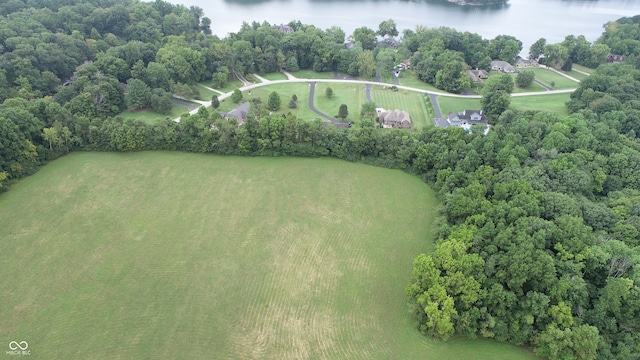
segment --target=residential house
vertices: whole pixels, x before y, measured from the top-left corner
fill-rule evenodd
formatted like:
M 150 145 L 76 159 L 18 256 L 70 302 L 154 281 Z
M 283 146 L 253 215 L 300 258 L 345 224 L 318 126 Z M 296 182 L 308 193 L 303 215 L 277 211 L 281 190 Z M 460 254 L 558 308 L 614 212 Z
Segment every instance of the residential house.
M 410 59 L 405 59 L 407 60 L 404 60 L 394 67 L 394 68 L 397 74 L 398 73 L 402 70 L 408 70 L 410 67 Z
M 509 73 L 516 73 L 519 71 L 512 66 L 512 65 L 505 61 L 497 60 L 493 60 L 491 63 L 491 70 L 500 71 L 500 72 Z
M 447 119 L 451 126 L 459 126 L 465 128 L 469 128 L 473 125 L 478 125 L 482 124 L 484 125 L 488 125 L 487 119 L 482 110 L 465 110 L 458 113 L 450 112 Z
M 279 25 L 273 25 L 274 28 L 279 31 L 286 34 L 290 34 L 294 32 L 293 28 L 288 25 L 281 24 Z
M 517 68 L 534 67 L 538 67 L 539 65 L 538 61 L 534 59 L 525 59 L 518 56 L 517 58 L 516 56 L 515 64 Z
M 222 116 L 226 119 L 231 119 L 233 118 L 237 120 L 238 125 L 242 125 L 244 122 L 247 116 L 249 110 L 250 104 L 249 102 L 245 102 L 239 105 L 228 113 L 222 113 Z
M 344 43 L 346 49 L 353 49 L 354 45 L 355 47 L 355 42 L 354 40 L 350 40 Z
M 480 70 L 476 69 L 477 70 L 467 70 L 472 82 L 478 82 L 489 77 L 489 73 L 488 72 L 484 70 Z
M 392 37 L 385 37 L 384 39 L 378 42 L 378 47 L 384 47 L 388 46 L 394 48 L 392 49 L 397 49 L 399 45 L 398 41 Z
M 626 56 L 609 53 L 607 56 L 607 62 L 610 63 L 617 63 L 626 61 Z
M 378 108 L 378 118 L 380 122 L 384 128 L 394 128 L 411 129 L 411 122 L 409 114 L 407 111 L 402 111 L 397 109 L 392 111 L 393 110 L 385 110 L 381 108 Z

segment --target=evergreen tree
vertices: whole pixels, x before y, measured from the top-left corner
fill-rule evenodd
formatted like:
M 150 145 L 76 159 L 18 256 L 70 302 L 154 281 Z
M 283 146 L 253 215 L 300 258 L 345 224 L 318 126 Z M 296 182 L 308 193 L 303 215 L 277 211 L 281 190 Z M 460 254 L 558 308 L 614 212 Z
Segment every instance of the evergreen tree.
M 348 109 L 346 104 L 341 104 L 339 108 L 338 117 L 342 119 L 346 119 L 348 115 Z
M 280 109 L 281 101 L 281 99 L 279 95 L 276 91 L 272 91 L 269 96 L 267 107 L 270 111 L 276 111 Z
M 125 96 L 125 101 L 127 106 L 133 109 L 137 109 L 145 107 L 149 105 L 151 92 L 149 86 L 141 80 L 137 79 L 130 79 L 127 83 L 127 93 Z
M 218 109 L 218 108 L 220 104 L 219 100 L 217 95 L 213 95 L 212 97 L 211 104 L 214 109 Z

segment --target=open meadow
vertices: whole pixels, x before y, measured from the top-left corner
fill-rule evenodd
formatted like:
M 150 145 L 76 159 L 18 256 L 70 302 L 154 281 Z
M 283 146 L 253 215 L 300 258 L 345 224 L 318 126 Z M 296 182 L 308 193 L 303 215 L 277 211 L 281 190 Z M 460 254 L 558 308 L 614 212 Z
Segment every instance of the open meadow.
M 535 359 L 529 352 L 500 342 L 460 340 L 436 342 L 420 335 L 408 314 L 404 289 L 412 273 L 412 259 L 419 253 L 432 249 L 431 226 L 438 205 L 433 193 L 420 179 L 399 171 L 329 159 L 223 157 L 173 152 L 147 152 L 139 153 L 75 153 L 52 162 L 0 196 L 0 263 L 3 273 L 0 279 L 0 343 L 27 340 L 32 359 L 466 359 Z

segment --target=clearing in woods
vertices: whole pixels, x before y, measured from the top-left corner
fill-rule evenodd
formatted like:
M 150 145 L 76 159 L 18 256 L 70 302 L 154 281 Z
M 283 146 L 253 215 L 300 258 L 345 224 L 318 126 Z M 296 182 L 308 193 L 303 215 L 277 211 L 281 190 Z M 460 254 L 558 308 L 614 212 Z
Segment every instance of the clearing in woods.
M 329 159 L 223 157 L 173 152 L 145 152 L 141 153 L 75 153 L 55 161 L 0 196 L 0 290 L 0 344 L 25 340 L 34 359 L 122 358 L 127 359 L 450 359 L 497 359 L 534 358 L 529 352 L 497 342 L 460 340 L 437 343 L 419 334 L 407 312 L 405 287 L 411 275 L 413 257 L 432 248 L 431 225 L 438 204 L 432 191 L 419 179 L 399 171 Z

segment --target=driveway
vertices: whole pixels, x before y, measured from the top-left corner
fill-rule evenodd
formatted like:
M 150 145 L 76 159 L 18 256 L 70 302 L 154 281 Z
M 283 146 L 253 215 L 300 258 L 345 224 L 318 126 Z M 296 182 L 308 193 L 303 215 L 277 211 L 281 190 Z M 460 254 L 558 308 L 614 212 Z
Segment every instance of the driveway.
M 310 109 L 337 127 L 349 127 L 349 123 L 341 122 L 334 118 L 324 113 L 319 111 L 314 105 L 314 95 L 315 91 L 316 81 L 311 81 L 313 82 L 309 82 L 310 86 L 310 91 L 308 105 Z

